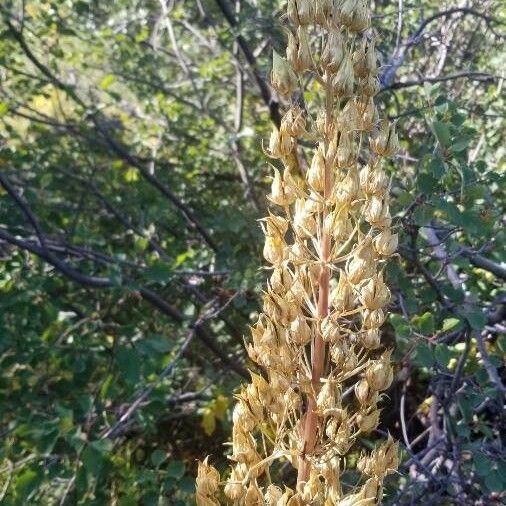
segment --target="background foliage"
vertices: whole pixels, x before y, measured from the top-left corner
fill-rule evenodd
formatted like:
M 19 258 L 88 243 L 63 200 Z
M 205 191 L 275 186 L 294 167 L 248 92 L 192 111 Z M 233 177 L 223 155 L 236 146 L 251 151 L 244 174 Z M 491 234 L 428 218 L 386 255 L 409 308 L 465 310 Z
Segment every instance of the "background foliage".
M 261 269 L 261 236 L 256 220 L 264 214 L 270 173 L 261 146 L 273 122 L 279 121 L 278 99 L 267 85 L 272 47 L 283 50 L 286 34 L 281 3 L 261 0 L 181 0 L 170 2 L 123 0 L 3 0 L 0 6 L 0 403 L 0 503 L 8 505 L 192 504 L 194 461 L 209 454 L 224 467 L 233 392 L 247 372 L 242 339 L 256 311 L 265 273 Z M 403 466 L 387 487 L 386 504 L 502 504 L 506 484 L 504 396 L 505 317 L 504 146 L 504 4 L 487 0 L 454 3 L 375 1 L 373 23 L 383 68 L 378 106 L 399 124 L 403 150 L 390 167 L 397 228 L 402 237 L 398 258 L 389 268 L 389 280 L 395 294 L 390 321 L 384 328 L 385 340 L 395 346 L 397 376 L 384 402 L 382 432 L 391 432 L 404 443 Z

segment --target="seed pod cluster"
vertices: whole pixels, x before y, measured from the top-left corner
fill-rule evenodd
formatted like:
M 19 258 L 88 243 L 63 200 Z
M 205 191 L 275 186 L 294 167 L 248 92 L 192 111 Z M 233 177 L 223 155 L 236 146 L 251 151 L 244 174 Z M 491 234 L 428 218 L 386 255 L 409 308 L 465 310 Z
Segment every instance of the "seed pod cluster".
M 373 98 L 379 89 L 375 45 L 368 32 L 371 17 L 365 0 L 288 0 L 287 17 L 291 26 L 286 57 L 274 53 L 271 79 L 273 88 L 290 103 L 278 128 L 273 129 L 267 150 L 275 165 L 269 199 L 273 204 L 269 215 L 260 222 L 266 238 L 263 253 L 271 274 L 263 298 L 263 311 L 251 331 L 252 338 L 246 351 L 263 374 L 252 374 L 252 381 L 239 392 L 233 416 L 231 467 L 220 501 L 240 505 L 342 505 L 377 504 L 381 501 L 383 479 L 398 467 L 397 444 L 390 438 L 370 453 L 361 455 L 355 468 L 363 480 L 350 491 L 340 481 L 350 450 L 358 454 L 357 438 L 376 429 L 380 415 L 377 401 L 394 380 L 389 351 L 382 348 L 379 329 L 385 320 L 390 293 L 383 276 L 384 264 L 397 248 L 397 235 L 392 232 L 389 204 L 389 180 L 381 165 L 399 149 L 395 126 L 379 118 Z M 198 505 L 216 505 L 216 487 L 206 477 L 214 478 L 206 461 L 198 471 L 202 486 L 197 485 Z M 297 485 L 291 488 L 273 481 L 273 465 L 288 461 L 297 471 Z M 300 104 L 301 84 L 311 76 L 322 100 L 306 105 Z

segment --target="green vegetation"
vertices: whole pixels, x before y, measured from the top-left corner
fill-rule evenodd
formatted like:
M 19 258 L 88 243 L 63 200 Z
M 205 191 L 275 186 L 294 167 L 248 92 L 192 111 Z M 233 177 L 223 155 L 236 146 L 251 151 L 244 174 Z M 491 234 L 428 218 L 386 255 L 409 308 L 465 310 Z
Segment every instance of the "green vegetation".
M 225 470 L 234 391 L 249 373 L 243 341 L 258 311 L 267 272 L 261 269 L 263 240 L 257 220 L 265 214 L 271 171 L 262 150 L 279 115 L 276 97 L 267 85 L 273 47 L 282 53 L 286 43 L 282 2 L 214 0 L 164 2 L 131 0 L 2 0 L 0 7 L 0 493 L 0 505 L 192 505 L 197 459 L 213 454 L 212 465 Z M 390 432 L 403 447 L 400 471 L 387 479 L 385 504 L 486 505 L 504 502 L 506 471 L 504 448 L 505 265 L 504 180 L 504 7 L 502 2 L 470 0 L 465 7 L 446 8 L 434 0 L 390 2 L 374 2 L 373 26 L 378 38 L 382 90 L 376 100 L 382 115 L 398 121 L 401 152 L 387 167 L 392 179 L 392 227 L 399 236 L 399 255 L 386 272 L 393 295 L 390 321 L 383 326 L 384 338 L 394 346 L 395 379 L 384 400 L 380 432 L 361 442 L 370 446 Z

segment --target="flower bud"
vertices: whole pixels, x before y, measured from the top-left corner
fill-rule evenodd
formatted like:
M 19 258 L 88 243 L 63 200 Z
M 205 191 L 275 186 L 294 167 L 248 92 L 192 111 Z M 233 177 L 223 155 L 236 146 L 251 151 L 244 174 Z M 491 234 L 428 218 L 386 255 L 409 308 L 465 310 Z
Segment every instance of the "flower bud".
M 297 89 L 298 85 L 297 77 L 287 61 L 275 51 L 273 51 L 273 65 L 271 75 L 271 82 L 274 89 L 282 95 L 288 95 L 292 93 Z

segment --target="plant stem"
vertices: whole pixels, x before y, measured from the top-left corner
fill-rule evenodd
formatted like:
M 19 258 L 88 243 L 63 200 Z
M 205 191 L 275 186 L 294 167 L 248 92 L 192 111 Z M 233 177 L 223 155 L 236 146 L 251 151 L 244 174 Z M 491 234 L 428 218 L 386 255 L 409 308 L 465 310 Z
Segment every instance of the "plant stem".
M 309 396 L 307 409 L 304 422 L 303 443 L 303 449 L 301 457 L 299 458 L 297 483 L 298 487 L 309 480 L 310 470 L 310 463 L 307 457 L 311 456 L 315 450 L 318 428 L 318 417 L 316 399 L 320 389 L 320 381 L 324 371 L 326 347 L 319 331 L 313 339 L 311 353 L 312 377 L 312 387 L 313 393 Z M 321 322 L 328 315 L 330 280 L 330 271 L 328 265 L 330 259 L 331 245 L 331 238 L 324 225 L 327 214 L 327 202 L 332 190 L 332 168 L 328 167 L 326 162 L 325 167 L 324 200 L 322 213 L 321 230 L 320 254 L 321 268 L 318 285 L 318 317 Z M 327 87 L 326 115 L 327 127 L 332 120 L 332 97 L 330 87 Z M 325 150 L 327 151 L 331 139 L 325 138 Z

